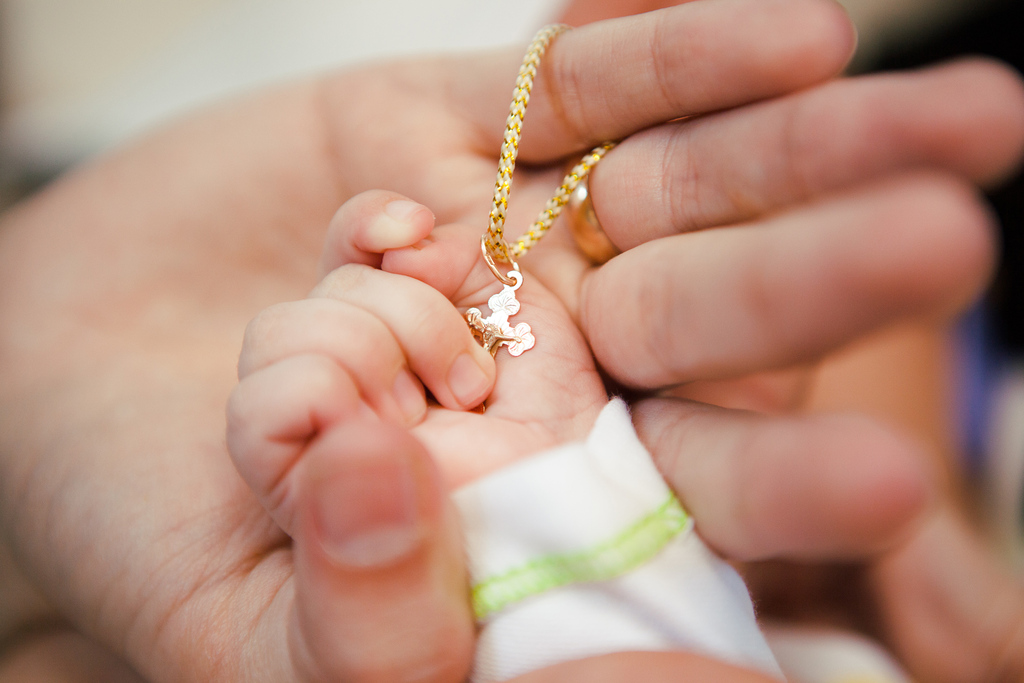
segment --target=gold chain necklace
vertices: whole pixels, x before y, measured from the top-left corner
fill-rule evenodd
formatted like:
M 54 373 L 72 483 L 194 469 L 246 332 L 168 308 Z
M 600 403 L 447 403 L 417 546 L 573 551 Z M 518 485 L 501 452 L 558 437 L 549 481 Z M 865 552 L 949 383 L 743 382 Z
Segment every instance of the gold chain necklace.
M 484 317 L 478 308 L 470 308 L 466 314 L 467 322 L 486 350 L 494 354 L 504 344 L 512 356 L 518 356 L 534 346 L 535 339 L 528 324 L 523 321 L 512 327 L 507 319 L 519 311 L 520 305 L 514 295 L 523 283 L 523 275 L 516 260 L 539 242 L 562 211 L 571 194 L 615 143 L 607 142 L 595 148 L 571 169 L 554 195 L 527 231 L 510 245 L 503 237 L 509 195 L 527 107 L 539 64 L 547 49 L 556 37 L 571 28 L 561 23 L 541 28 L 530 44 L 518 74 L 514 94 L 506 124 L 488 229 L 481 238 L 481 248 L 484 260 L 491 271 L 503 286 L 503 290 L 489 299 L 490 316 Z M 496 262 L 509 263 L 513 269 L 503 275 L 496 266 Z

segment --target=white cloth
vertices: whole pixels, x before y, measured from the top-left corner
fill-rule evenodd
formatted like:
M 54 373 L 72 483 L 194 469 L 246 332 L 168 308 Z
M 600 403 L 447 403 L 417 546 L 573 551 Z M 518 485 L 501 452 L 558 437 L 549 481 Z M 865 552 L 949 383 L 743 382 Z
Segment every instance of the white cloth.
M 625 404 L 617 399 L 604 408 L 586 442 L 567 445 L 528 458 L 457 491 L 454 497 L 461 514 L 478 615 L 484 611 L 473 676 L 475 683 L 500 681 L 557 663 L 617 651 L 686 649 L 706 654 L 781 677 L 781 673 L 759 629 L 746 587 L 734 570 L 708 550 L 693 530 L 692 520 L 681 510 L 635 433 Z

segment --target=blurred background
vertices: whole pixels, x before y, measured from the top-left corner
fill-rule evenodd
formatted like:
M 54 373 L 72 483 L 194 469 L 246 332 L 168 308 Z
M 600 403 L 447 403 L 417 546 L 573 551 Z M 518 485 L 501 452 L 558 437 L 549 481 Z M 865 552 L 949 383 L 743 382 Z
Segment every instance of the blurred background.
M 557 16 L 563 3 L 551 0 L 0 0 L 0 208 L 39 188 L 66 169 L 202 104 L 268 83 L 375 58 L 435 51 L 468 50 L 527 40 L 539 26 Z M 993 291 L 954 329 L 896 330 L 860 347 L 825 368 L 810 401 L 819 409 L 856 408 L 896 422 L 928 442 L 955 476 L 983 493 L 977 506 L 1008 555 L 1023 559 L 1024 479 L 1024 187 L 1020 177 L 990 194 L 1002 222 L 1003 261 Z M 1024 15 L 1021 0 L 841 0 L 859 29 L 860 45 L 850 72 L 908 68 L 967 53 L 995 55 L 1021 69 L 1024 64 Z
M 536 27 L 558 15 L 561 0 L 130 0 L 0 0 L 0 86 L 2 110 L 0 137 L 6 184 L 31 186 L 74 163 L 114 145 L 185 110 L 272 81 L 383 56 L 442 50 L 465 50 L 527 40 Z M 986 0 L 842 0 L 859 28 L 861 41 L 855 69 L 868 69 L 896 49 L 901 51 L 983 12 L 994 3 Z

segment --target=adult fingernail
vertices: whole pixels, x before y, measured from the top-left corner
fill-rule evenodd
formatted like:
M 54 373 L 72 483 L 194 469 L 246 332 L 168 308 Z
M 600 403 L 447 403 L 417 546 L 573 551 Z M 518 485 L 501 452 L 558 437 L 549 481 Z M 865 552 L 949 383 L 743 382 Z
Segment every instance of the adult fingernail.
M 424 529 L 420 522 L 416 477 L 407 458 L 377 456 L 348 459 L 331 478 L 315 483 L 312 498 L 314 517 L 325 553 L 337 564 L 353 568 L 373 568 L 394 564 L 415 552 L 424 542 Z
M 424 415 L 427 407 L 425 397 L 425 393 L 421 383 L 414 377 L 408 369 L 404 368 L 399 371 L 394 382 L 392 392 L 398 406 L 406 420 L 411 425 L 418 424 Z
M 491 379 L 468 352 L 464 352 L 456 358 L 449 371 L 447 381 L 450 390 L 455 398 L 462 406 L 469 407 L 476 405 L 485 398 L 491 384 Z

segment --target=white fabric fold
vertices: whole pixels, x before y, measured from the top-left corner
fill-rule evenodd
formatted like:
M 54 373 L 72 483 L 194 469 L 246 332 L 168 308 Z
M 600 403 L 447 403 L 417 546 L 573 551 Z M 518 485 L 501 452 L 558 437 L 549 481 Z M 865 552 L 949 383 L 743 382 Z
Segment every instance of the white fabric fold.
M 586 441 L 542 452 L 460 489 L 454 495 L 463 523 L 476 605 L 482 624 L 473 676 L 475 683 L 502 681 L 555 663 L 618 651 L 689 649 L 781 677 L 781 673 L 758 627 L 747 589 L 735 571 L 706 548 L 637 438 L 624 402 L 615 399 L 604 408 Z

